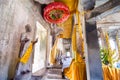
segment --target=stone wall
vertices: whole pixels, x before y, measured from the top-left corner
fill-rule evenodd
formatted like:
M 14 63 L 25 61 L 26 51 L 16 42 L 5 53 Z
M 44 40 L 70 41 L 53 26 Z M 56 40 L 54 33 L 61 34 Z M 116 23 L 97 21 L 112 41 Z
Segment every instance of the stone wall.
M 36 30 L 35 25 L 36 21 L 38 21 L 43 24 L 42 25 L 46 27 L 47 26 L 48 26 L 44 21 L 41 15 L 40 14 L 40 9 L 41 11 L 39 4 L 35 3 L 31 0 L 0 0 L 0 80 L 11 80 L 9 79 L 13 78 L 15 71 L 16 64 L 18 59 L 19 50 L 20 46 L 20 39 L 21 33 L 25 32 L 25 28 L 24 28 L 26 24 L 30 24 L 32 27 L 32 33 L 31 37 L 34 38 L 35 28 Z

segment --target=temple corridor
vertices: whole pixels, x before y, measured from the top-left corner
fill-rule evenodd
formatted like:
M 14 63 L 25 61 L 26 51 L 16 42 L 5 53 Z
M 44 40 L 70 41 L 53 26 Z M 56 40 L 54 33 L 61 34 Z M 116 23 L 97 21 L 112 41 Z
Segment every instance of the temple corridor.
M 120 22 L 120 0 L 0 0 L 0 80 L 120 80 Z

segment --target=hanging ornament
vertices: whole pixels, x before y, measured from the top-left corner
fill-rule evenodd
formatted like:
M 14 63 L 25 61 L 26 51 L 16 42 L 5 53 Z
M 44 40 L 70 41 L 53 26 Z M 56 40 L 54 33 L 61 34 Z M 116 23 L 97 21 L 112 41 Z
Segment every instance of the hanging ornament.
M 60 2 L 55 2 L 48 4 L 44 9 L 44 18 L 47 22 L 52 23 L 61 23 L 65 21 L 69 18 L 70 14 L 69 8 L 64 4 Z

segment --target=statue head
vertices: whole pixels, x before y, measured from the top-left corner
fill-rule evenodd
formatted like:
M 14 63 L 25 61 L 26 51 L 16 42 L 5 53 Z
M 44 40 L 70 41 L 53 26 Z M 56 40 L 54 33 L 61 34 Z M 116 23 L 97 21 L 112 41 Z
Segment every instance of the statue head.
M 25 28 L 26 32 L 31 32 L 32 30 L 30 24 L 26 24 L 28 25 L 25 25 Z

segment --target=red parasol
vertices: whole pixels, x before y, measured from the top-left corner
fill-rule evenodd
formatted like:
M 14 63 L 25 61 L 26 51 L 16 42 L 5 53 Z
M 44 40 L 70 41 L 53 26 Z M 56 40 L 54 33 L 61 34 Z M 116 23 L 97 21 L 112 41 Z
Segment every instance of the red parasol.
M 48 4 L 44 9 L 44 18 L 47 22 L 52 23 L 61 23 L 67 20 L 70 15 L 70 12 L 68 7 L 64 4 L 60 2 L 55 2 Z

